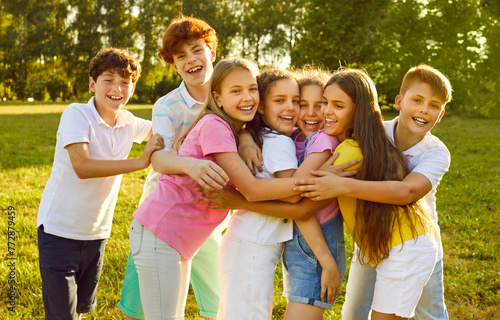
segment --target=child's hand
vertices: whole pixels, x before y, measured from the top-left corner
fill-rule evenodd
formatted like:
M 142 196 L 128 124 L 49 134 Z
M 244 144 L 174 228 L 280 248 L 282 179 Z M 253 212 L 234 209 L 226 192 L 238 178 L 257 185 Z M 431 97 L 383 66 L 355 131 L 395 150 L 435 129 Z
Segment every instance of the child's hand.
M 214 191 L 205 189 L 201 190 L 206 196 L 199 197 L 206 202 L 209 203 L 209 207 L 213 209 L 241 209 L 244 202 L 246 202 L 246 198 L 237 190 L 233 187 L 227 186 L 220 190 Z
M 210 190 L 219 190 L 223 188 L 227 183 L 229 179 L 224 170 L 220 167 L 214 162 L 209 160 L 205 160 L 186 157 L 185 161 L 187 162 L 185 172 L 203 188 Z
M 139 157 L 143 163 L 144 165 L 144 169 L 148 167 L 151 161 L 150 159 L 152 154 L 156 151 L 161 150 L 165 147 L 164 140 L 162 136 L 157 133 L 152 136 L 149 139 L 144 149 L 143 154 Z
M 262 155 L 261 150 L 254 141 L 251 135 L 244 131 L 240 136 L 238 149 L 238 153 L 254 176 L 256 173 L 253 167 L 255 166 L 259 172 L 262 172 Z
M 353 170 L 343 171 L 354 165 L 358 164 L 361 160 L 359 159 L 355 159 L 342 164 L 336 165 L 332 165 L 339 156 L 339 152 L 335 152 L 319 169 L 319 171 L 328 171 L 336 174 L 343 177 L 350 177 L 355 176 L 358 172 L 358 170 L 354 169 Z
M 317 178 L 308 178 L 297 180 L 295 183 L 297 186 L 292 189 L 295 191 L 300 191 L 302 197 L 307 197 L 314 201 L 317 201 L 335 198 L 345 193 L 342 182 L 342 179 L 346 179 L 328 171 L 311 171 L 313 175 L 317 175 Z
M 320 297 L 321 301 L 325 301 L 325 297 L 327 303 L 333 303 L 334 299 L 338 294 L 340 290 L 341 282 L 341 278 L 336 264 L 333 265 L 326 268 L 323 268 L 322 272 L 321 281 L 321 295 Z

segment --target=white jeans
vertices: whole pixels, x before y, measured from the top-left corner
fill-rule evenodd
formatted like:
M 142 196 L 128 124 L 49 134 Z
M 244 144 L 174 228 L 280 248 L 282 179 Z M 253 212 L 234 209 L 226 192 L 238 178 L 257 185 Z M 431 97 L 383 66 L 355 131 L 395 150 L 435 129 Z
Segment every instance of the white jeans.
M 247 240 L 229 236 L 224 236 L 221 242 L 219 253 L 219 262 L 221 286 L 221 294 L 219 308 L 217 315 L 218 320 L 248 319 L 251 320 L 268 320 L 272 318 L 275 268 L 280 260 L 284 247 L 284 243 L 280 243 L 271 245 L 265 245 L 257 244 Z
M 176 250 L 159 238 L 148 229 L 134 219 L 131 224 L 129 237 L 130 245 L 130 249 L 138 272 L 141 301 L 144 311 L 145 318 L 149 320 L 156 320 L 173 319 L 180 320 L 184 319 L 184 313 L 189 285 L 189 279 L 191 264 L 191 260 L 185 260 Z

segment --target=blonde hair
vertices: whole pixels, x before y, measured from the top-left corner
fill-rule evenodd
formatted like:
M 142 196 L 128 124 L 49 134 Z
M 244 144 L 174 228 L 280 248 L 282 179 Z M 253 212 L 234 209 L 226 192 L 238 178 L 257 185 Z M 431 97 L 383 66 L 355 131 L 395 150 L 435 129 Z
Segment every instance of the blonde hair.
M 229 59 L 223 59 L 218 62 L 214 68 L 212 75 L 209 82 L 209 93 L 205 101 L 200 114 L 190 127 L 188 133 L 197 123 L 203 117 L 208 114 L 214 114 L 218 116 L 228 123 L 237 141 L 238 141 L 238 129 L 233 121 L 223 108 L 220 108 L 215 100 L 214 92 L 221 94 L 221 86 L 224 79 L 233 71 L 239 68 L 249 71 L 253 76 L 258 77 L 259 75 L 259 70 L 256 64 L 249 60 L 241 58 L 233 58 Z M 187 133 L 179 140 L 177 148 L 181 145 L 187 135 Z
M 295 73 L 301 91 L 303 87 L 310 85 L 317 85 L 323 89 L 330 78 L 332 74 L 327 70 L 309 65 L 306 65 L 301 68 L 291 70 Z
M 403 78 L 400 88 L 399 94 L 403 96 L 415 82 L 422 82 L 430 85 L 435 94 L 436 94 L 443 100 L 445 104 L 451 101 L 452 97 L 452 88 L 450 83 L 448 79 L 438 70 L 428 65 L 423 64 L 412 68 L 408 70 L 408 71 Z

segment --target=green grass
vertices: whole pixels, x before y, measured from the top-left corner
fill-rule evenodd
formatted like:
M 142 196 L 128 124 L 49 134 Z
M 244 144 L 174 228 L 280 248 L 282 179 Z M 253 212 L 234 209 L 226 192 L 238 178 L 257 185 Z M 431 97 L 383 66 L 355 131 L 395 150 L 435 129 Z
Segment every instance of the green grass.
M 446 116 L 433 132 L 446 143 L 452 155 L 452 165 L 438 188 L 437 202 L 444 247 L 445 296 L 451 319 L 496 319 L 500 311 L 499 305 L 500 271 L 498 255 L 500 251 L 499 220 L 499 170 L 500 145 L 496 139 L 500 134 L 500 120 L 473 119 Z M 38 206 L 44 186 L 49 177 L 52 163 L 58 122 L 65 105 L 32 105 L 26 106 L 1 104 L 0 109 L 0 197 L 2 212 L 0 220 L 0 310 L 0 319 L 43 319 L 43 309 L 35 224 Z M 113 232 L 106 249 L 105 263 L 98 292 L 98 310 L 86 315 L 85 319 L 123 319 L 123 314 L 116 308 L 119 298 L 128 251 L 128 227 L 140 197 L 147 169 L 124 176 L 114 218 Z M 9 206 L 15 207 L 16 225 L 16 279 L 17 291 L 15 312 L 8 311 L 9 277 L 7 236 Z M 274 318 L 282 319 L 287 301 L 281 297 L 281 267 L 276 274 Z M 339 319 L 345 288 L 345 280 L 340 295 L 332 310 L 325 313 L 325 319 Z M 194 297 L 190 293 L 186 315 L 186 319 L 200 319 Z M 129 107 L 136 116 L 151 119 L 151 109 L 141 105 Z M 131 153 L 132 157 L 138 156 L 144 147 L 136 144 Z M 352 240 L 346 235 L 348 256 L 352 249 Z M 387 114 L 386 118 L 391 119 L 395 114 Z

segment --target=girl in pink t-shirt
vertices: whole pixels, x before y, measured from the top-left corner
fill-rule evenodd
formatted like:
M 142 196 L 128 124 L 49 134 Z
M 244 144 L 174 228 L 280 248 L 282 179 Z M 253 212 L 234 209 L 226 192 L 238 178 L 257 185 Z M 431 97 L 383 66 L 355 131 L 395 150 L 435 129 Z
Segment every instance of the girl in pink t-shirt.
M 216 227 L 227 216 L 228 210 L 213 209 L 200 198 L 202 194 L 197 183 L 186 175 L 162 175 L 155 189 L 135 212 L 130 231 L 130 247 L 138 271 L 141 299 L 146 319 L 158 319 L 183 317 L 189 282 L 190 260 Z M 256 179 L 239 156 L 237 150 L 238 135 L 244 124 L 252 120 L 259 104 L 259 97 L 257 81 L 258 70 L 254 64 L 244 59 L 220 60 L 215 68 L 210 83 L 210 93 L 205 103 L 203 111 L 178 150 L 179 155 L 215 161 L 226 173 L 232 183 L 250 201 L 277 199 L 295 196 L 297 202 L 301 199 L 298 193 L 293 191 L 295 178 L 265 179 Z

